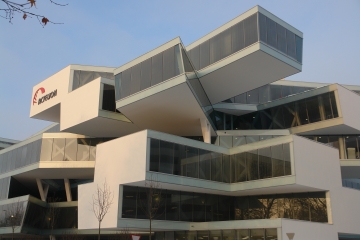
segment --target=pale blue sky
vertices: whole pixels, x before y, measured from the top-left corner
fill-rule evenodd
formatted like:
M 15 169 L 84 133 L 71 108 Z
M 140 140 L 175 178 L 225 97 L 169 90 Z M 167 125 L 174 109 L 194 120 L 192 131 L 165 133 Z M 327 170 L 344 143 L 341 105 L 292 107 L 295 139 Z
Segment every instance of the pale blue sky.
M 184 44 L 187 45 L 256 5 L 260 5 L 304 33 L 303 72 L 287 78 L 293 80 L 350 84 L 360 85 L 360 0 L 286 1 L 269 0 L 263 1 L 239 0 L 234 1 L 222 0 L 191 0 L 187 1 L 155 0 L 102 1 L 98 0 L 76 1 L 66 1 L 70 4 L 65 7 L 57 7 L 44 0 L 38 0 L 37 11 L 46 15 L 51 20 L 65 23 L 61 25 L 49 25 L 42 29 L 35 18 L 24 21 L 19 14 L 13 19 L 13 24 L 9 24 L 5 19 L 0 19 L 0 137 L 22 140 L 51 123 L 29 118 L 32 87 L 69 64 L 79 64 L 117 67 L 150 50 L 180 35 Z

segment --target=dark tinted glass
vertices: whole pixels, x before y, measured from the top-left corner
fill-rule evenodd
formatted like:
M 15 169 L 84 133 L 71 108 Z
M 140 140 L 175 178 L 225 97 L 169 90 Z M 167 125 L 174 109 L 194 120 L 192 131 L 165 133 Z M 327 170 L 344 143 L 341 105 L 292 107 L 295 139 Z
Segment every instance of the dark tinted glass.
M 247 174 L 248 180 L 255 180 L 259 179 L 258 170 L 258 159 L 257 150 L 255 150 L 246 153 L 247 169 Z
M 244 27 L 244 22 L 242 21 L 232 27 L 232 52 L 236 52 L 244 48 L 245 44 Z
M 277 34 L 276 30 L 276 26 L 277 24 L 272 20 L 268 18 L 267 19 L 266 23 L 267 31 L 267 43 L 271 46 L 276 48 L 277 46 L 277 38 L 276 34 Z
M 191 50 L 190 51 L 190 55 L 192 62 L 194 65 L 195 69 L 199 69 L 200 67 L 200 46 L 198 46 L 196 47 Z
M 200 161 L 199 162 L 199 178 L 202 179 L 210 180 L 211 172 L 210 173 L 211 167 L 211 152 L 204 150 L 200 149 L 199 152 Z
M 180 200 L 180 192 L 176 191 L 171 191 L 167 190 L 166 193 L 165 197 L 166 211 L 166 220 L 170 220 L 177 221 L 179 220 Z
M 255 14 L 251 16 L 244 20 L 244 24 L 245 40 L 245 47 L 246 47 L 258 41 L 257 26 L 257 14 Z
M 155 139 L 151 139 L 150 144 L 150 171 L 154 171 L 157 172 L 159 171 L 159 167 L 160 149 L 160 141 Z
M 137 202 L 136 203 L 137 195 L 137 187 L 123 186 L 123 197 L 122 214 L 122 218 L 136 218 Z
M 206 202 L 206 194 L 194 193 L 193 204 L 193 221 L 196 222 L 204 222 L 206 219 L 205 220 Z
M 173 173 L 174 152 L 174 144 L 169 142 L 161 141 L 160 142 L 160 161 L 159 172 L 171 174 Z
M 259 158 L 259 177 L 260 179 L 265 178 L 271 178 L 272 176 L 272 168 L 271 155 L 271 151 L 270 147 L 266 148 L 263 148 L 258 150 Z
M 303 43 L 303 39 L 296 35 L 295 34 L 296 46 L 296 60 L 301 63 L 302 61 L 302 53 Z
M 146 60 L 141 63 L 141 75 L 140 90 L 143 90 L 151 86 L 151 58 Z
M 193 203 L 193 193 L 181 192 L 181 196 L 180 211 L 180 220 L 183 221 L 192 221 Z

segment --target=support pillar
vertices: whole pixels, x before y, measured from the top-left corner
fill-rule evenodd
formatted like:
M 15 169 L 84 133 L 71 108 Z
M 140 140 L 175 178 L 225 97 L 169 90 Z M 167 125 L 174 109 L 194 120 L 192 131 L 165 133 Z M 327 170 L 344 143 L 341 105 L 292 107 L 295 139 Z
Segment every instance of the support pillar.
M 41 179 L 37 178 L 36 179 L 36 180 L 40 196 L 42 201 L 46 202 L 48 192 L 49 188 L 49 185 L 46 184 L 45 187 L 45 189 L 41 181 Z
M 69 179 L 65 178 L 64 181 L 65 188 L 67 200 L 69 202 L 73 201 L 72 200 L 71 189 Z
M 211 144 L 211 134 L 210 125 L 208 121 L 206 120 L 208 119 L 200 119 L 200 121 L 202 132 L 203 138 L 205 143 L 207 143 Z

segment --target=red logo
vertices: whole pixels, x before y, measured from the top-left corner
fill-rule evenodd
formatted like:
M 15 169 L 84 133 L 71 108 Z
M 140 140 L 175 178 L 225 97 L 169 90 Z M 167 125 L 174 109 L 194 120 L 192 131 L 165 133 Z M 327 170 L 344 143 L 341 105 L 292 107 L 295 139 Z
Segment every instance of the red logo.
M 36 102 L 37 104 L 37 95 L 40 90 L 42 94 L 45 93 L 45 89 L 41 87 L 41 88 L 38 89 L 35 93 L 33 99 L 33 106 Z

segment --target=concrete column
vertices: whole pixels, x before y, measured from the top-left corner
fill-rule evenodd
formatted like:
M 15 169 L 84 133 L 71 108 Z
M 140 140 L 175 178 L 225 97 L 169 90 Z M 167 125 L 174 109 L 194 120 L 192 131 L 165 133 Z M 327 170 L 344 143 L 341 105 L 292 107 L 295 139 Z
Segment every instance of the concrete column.
M 70 202 L 72 201 L 71 189 L 69 179 L 65 178 L 67 179 L 64 179 L 65 190 L 66 192 L 67 201 Z
M 45 190 L 41 181 L 41 179 L 37 178 L 36 179 L 36 180 L 39 192 L 41 199 L 41 200 L 46 202 L 47 195 L 48 193 L 49 185 L 46 185 L 45 188 Z
M 211 144 L 211 134 L 210 125 L 208 121 L 206 120 L 208 119 L 200 119 L 201 128 L 203 137 L 205 143 L 207 143 Z
M 344 139 L 343 137 L 339 137 L 339 151 L 340 159 L 346 159 L 345 150 L 345 144 Z

